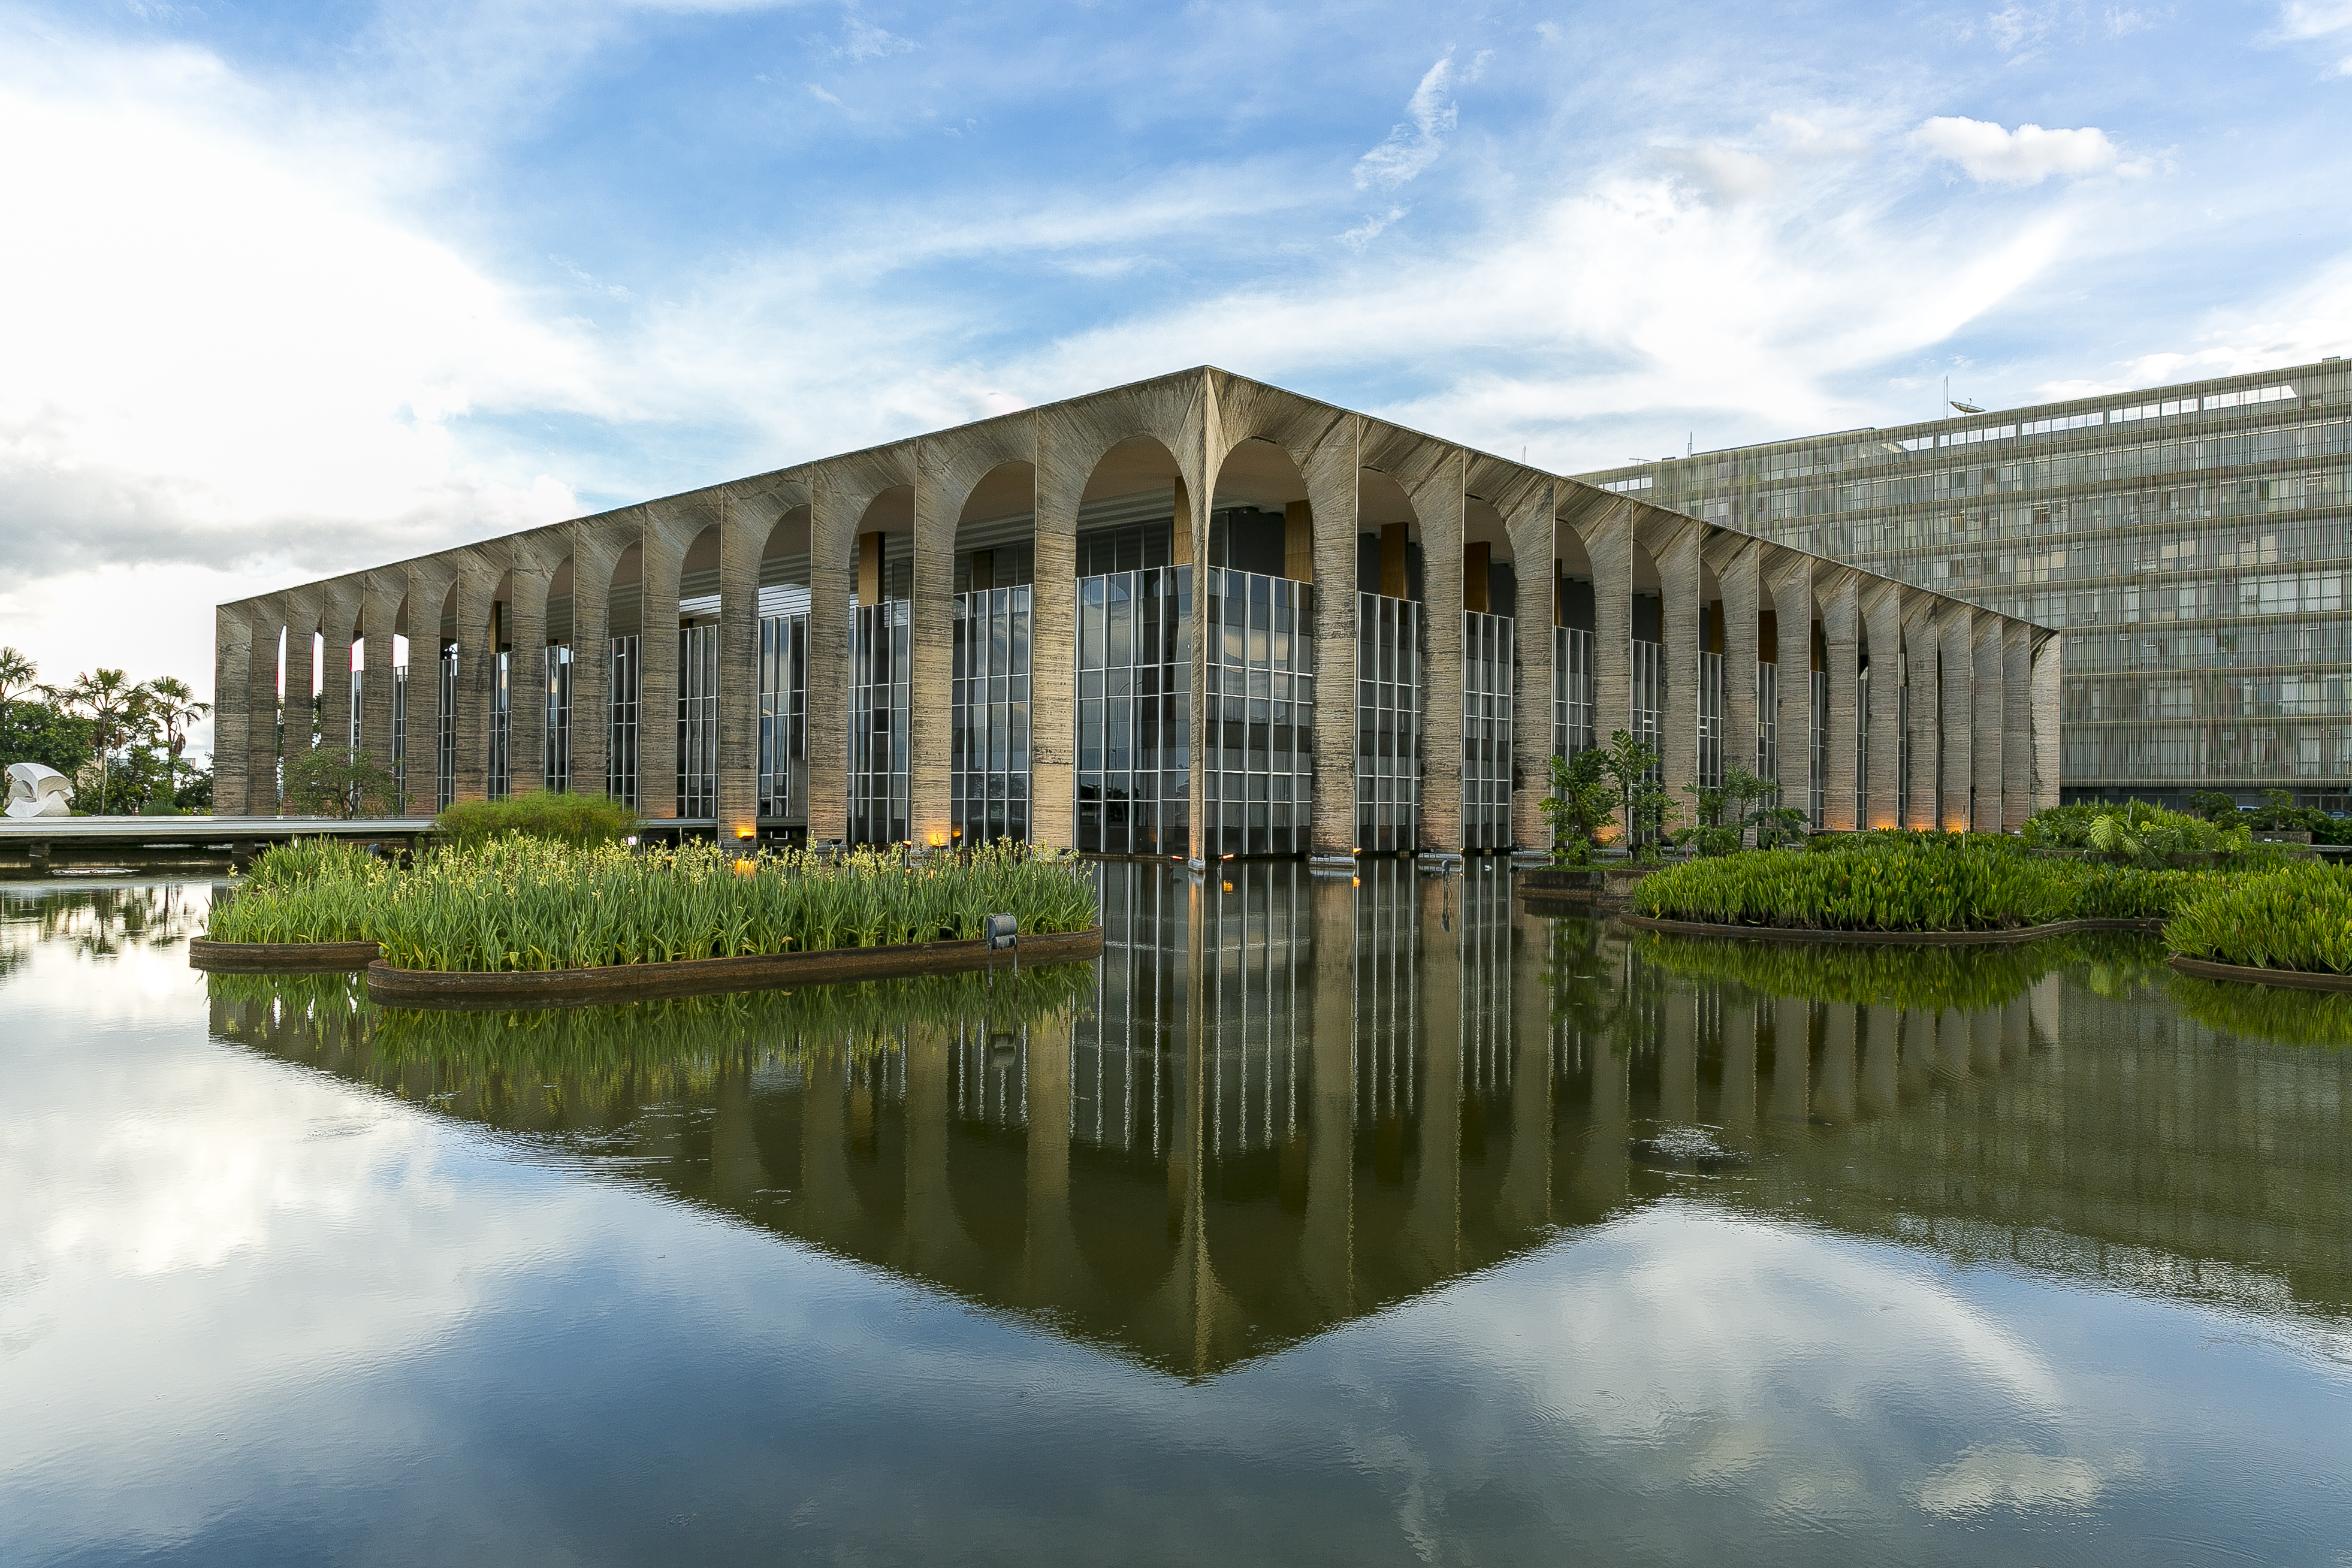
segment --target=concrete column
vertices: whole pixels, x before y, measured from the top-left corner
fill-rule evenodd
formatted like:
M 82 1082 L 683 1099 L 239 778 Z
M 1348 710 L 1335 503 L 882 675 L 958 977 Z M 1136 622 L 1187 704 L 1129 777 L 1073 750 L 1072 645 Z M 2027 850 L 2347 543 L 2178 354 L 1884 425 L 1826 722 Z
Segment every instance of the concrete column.
M 1863 826 L 1874 829 L 1897 828 L 1903 824 L 1902 765 L 1904 748 L 1902 678 L 1905 671 L 1898 584 L 1880 579 L 1872 582 L 1860 605 L 1872 654 L 1872 682 L 1866 722 L 1869 726 L 1871 762 Z
M 2031 666 L 2032 706 L 2031 727 L 2033 759 L 2032 806 L 2035 812 L 2060 805 L 2063 764 L 2061 747 L 2062 693 L 2061 637 L 2053 634 L 2043 637 L 2032 650 Z
M 1822 619 L 1829 674 L 1829 703 L 1824 746 L 1827 776 L 1823 791 L 1823 825 L 1831 831 L 1852 831 L 1859 826 L 1856 810 L 1859 752 L 1858 644 L 1862 627 L 1857 573 L 1839 570 L 1823 589 Z
M 1927 595 L 1906 590 L 1903 592 L 1904 609 L 1903 626 L 1908 674 L 1911 789 L 1905 810 L 1906 826 L 1917 830 L 1931 830 L 1940 826 L 1937 804 L 1940 728 L 1937 628 L 1933 617 L 1936 601 Z
M 1511 915 L 1511 1145 L 1504 1183 L 1506 1221 L 1515 1233 L 1525 1234 L 1549 1222 L 1553 1124 L 1551 1059 L 1551 990 L 1545 970 L 1546 950 L 1553 930 L 1549 918 L 1528 915 L 1518 901 L 1513 899 Z
M 1659 1063 L 1658 1113 L 1662 1120 L 1687 1124 L 1698 1121 L 1698 1082 L 1697 1032 L 1694 993 L 1679 984 L 1667 990 L 1662 1005 L 1662 1025 L 1657 1059 Z
M 388 776 L 394 768 L 396 632 L 404 601 L 406 583 L 403 574 L 386 573 L 370 577 L 362 615 L 364 632 L 362 684 L 362 750 Z M 400 816 L 402 808 L 396 800 L 380 801 L 377 809 L 384 815 Z
M 478 801 L 487 799 L 490 721 L 495 677 L 496 637 L 495 596 L 501 573 L 493 564 L 469 553 L 464 560 L 457 580 L 457 661 L 453 799 L 457 801 Z
M 963 497 L 959 486 L 949 486 L 932 467 L 939 455 L 934 443 L 925 441 L 918 445 L 911 607 L 909 712 L 909 835 L 918 845 L 949 843 L 952 830 L 950 718 L 952 708 L 953 622 L 952 617 L 955 537 Z
M 1632 502 L 1613 506 L 1583 535 L 1593 574 L 1595 634 L 1593 641 L 1594 740 L 1597 747 L 1609 747 L 1614 732 L 1631 727 L 1631 596 L 1633 582 Z M 1623 845 L 1629 824 L 1617 821 L 1618 843 Z
M 409 649 L 405 740 L 406 817 L 432 818 L 438 813 L 438 737 L 440 718 L 439 658 L 443 615 L 452 580 L 445 564 L 436 560 L 410 566 L 407 612 Z
M 248 802 L 251 751 L 247 725 L 251 700 L 252 626 L 241 609 L 225 605 L 215 610 L 215 667 L 214 691 L 214 814 L 224 816 L 249 815 Z
M 548 657 L 547 640 L 547 608 L 552 572 L 542 560 L 518 549 L 513 559 L 509 640 L 510 645 L 509 771 L 511 796 L 543 789 L 546 771 Z
M 2002 800 L 2005 772 L 2003 724 L 2006 706 L 2003 693 L 2003 639 L 2000 618 L 1980 611 L 1974 620 L 1971 651 L 1973 675 L 1974 777 L 1976 790 L 1975 830 L 1982 831 L 2000 831 L 2004 820 Z
M 1205 673 L 1207 657 L 1205 568 L 1208 552 L 1208 519 L 1213 497 L 1214 472 L 1196 471 L 1181 476 L 1175 493 L 1174 532 L 1181 542 L 1183 560 L 1193 563 L 1191 606 L 1186 627 L 1186 672 L 1189 721 L 1186 859 L 1193 867 L 1204 867 L 1213 851 L 1209 842 L 1204 779 L 1208 718 Z M 1203 399 L 1202 453 L 1221 452 L 1224 447 L 1213 393 Z
M 697 518 L 654 516 L 646 510 L 640 530 L 642 582 L 638 727 L 638 791 L 640 814 L 649 820 L 674 820 L 677 813 L 677 743 L 679 580 L 685 552 L 699 531 Z
M 1758 669 L 1759 662 L 1759 549 L 1749 540 L 1721 532 L 1711 542 L 1720 547 L 1714 567 L 1721 594 L 1725 644 L 1724 754 L 1727 768 L 1734 764 L 1754 773 L 1759 757 Z
M 1423 941 L 1417 961 L 1417 996 L 1425 1062 L 1420 1113 L 1419 1152 L 1412 1205 L 1405 1224 L 1411 1256 L 1422 1273 L 1418 1283 L 1433 1283 L 1458 1271 L 1459 1259 L 1463 1078 L 1460 978 L 1465 921 L 1455 914 L 1451 934 L 1444 929 L 1444 906 L 1450 896 L 1458 899 L 1460 883 L 1456 876 L 1417 876 L 1408 865 L 1403 872 L 1420 884 L 1407 890 L 1420 899 Z M 1424 532 L 1424 572 L 1432 553 Z
M 1040 420 L 1034 484 L 1034 566 L 1030 723 L 1030 841 L 1042 847 L 1068 848 L 1075 844 L 1076 764 L 1075 725 L 1075 676 L 1076 602 L 1075 536 L 1084 486 L 1092 470 L 1090 444 L 1058 438 L 1053 425 Z
M 1334 1321 L 1353 1309 L 1352 1198 L 1354 1155 L 1355 915 L 1357 890 L 1351 878 L 1327 875 L 1313 877 L 1309 891 L 1312 923 L 1312 1108 L 1309 1124 L 1308 1184 L 1302 1249 L 1318 1308 Z
M 1802 1123 L 1810 1116 L 1810 1035 L 1811 1004 L 1803 1000 L 1782 998 L 1774 1001 L 1775 1050 L 1769 1092 L 1771 1115 L 1782 1121 Z
M 1941 635 L 1941 684 L 1943 827 L 1948 831 L 1971 829 L 1976 779 L 1973 743 L 1975 730 L 1974 609 L 1955 602 L 1947 604 L 1937 616 Z
M 327 597 L 323 627 L 319 704 L 322 745 L 331 747 L 337 756 L 350 756 L 352 649 L 360 605 L 356 591 L 349 584 L 338 584 Z
M 321 607 L 318 594 L 305 590 L 288 596 L 284 690 L 282 702 L 285 733 L 284 755 L 289 759 L 310 748 L 318 731 L 313 697 L 315 680 L 315 636 L 320 628 Z
M 2025 622 L 2006 619 L 2000 622 L 2002 633 L 2003 822 L 2005 831 L 2020 831 L 2032 811 L 2035 758 L 2033 748 L 2032 669 L 2033 629 Z
M 1302 469 L 1308 490 L 1314 598 L 1312 626 L 1316 685 L 1312 742 L 1314 759 L 1311 853 L 1317 861 L 1332 862 L 1353 856 L 1357 831 L 1357 707 L 1359 476 L 1360 470 L 1360 418 L 1351 414 L 1339 419 L 1307 456 Z
M 1873 1117 L 1892 1116 L 1899 1108 L 1899 1057 L 1898 1043 L 1902 1014 L 1892 1007 L 1874 1006 L 1863 1010 L 1864 1035 L 1861 1084 L 1861 1106 Z
M 1717 1115 L 1727 1145 L 1735 1148 L 1751 1146 L 1754 1141 L 1756 1125 L 1757 1043 L 1758 1015 L 1753 1001 L 1727 995 L 1722 1008 L 1723 1053 L 1721 1082 Z
M 252 612 L 252 648 L 247 684 L 247 815 L 274 817 L 280 812 L 277 769 L 280 756 L 280 640 L 284 628 L 283 601 L 274 597 L 254 602 Z
M 774 519 L 768 508 L 730 501 L 722 503 L 720 534 L 717 777 L 715 783 L 716 833 L 722 849 L 734 843 L 743 832 L 756 830 L 758 812 L 759 662 L 759 579 L 761 557 Z
M 1447 454 L 1435 475 L 1412 497 L 1421 526 L 1423 568 L 1422 621 L 1424 642 L 1419 842 L 1423 852 L 1458 855 L 1462 848 L 1463 684 L 1463 541 L 1465 504 L 1465 455 L 1457 450 Z
M 1701 524 L 1685 521 L 1662 528 L 1652 536 L 1661 584 L 1663 655 L 1666 683 L 1661 719 L 1661 765 L 1664 788 L 1687 821 L 1695 820 L 1696 798 L 1685 789 L 1698 779 L 1698 725 L 1701 658 L 1699 633 L 1702 587 Z
M 1812 564 L 1811 559 L 1780 550 L 1777 560 L 1767 557 L 1768 583 L 1772 598 L 1777 625 L 1777 685 L 1779 710 L 1776 718 L 1777 775 L 1780 804 L 1810 815 L 1811 785 L 1811 626 L 1813 618 Z
M 806 703 L 808 837 L 812 843 L 840 843 L 846 840 L 851 617 L 850 602 L 856 572 L 856 526 L 860 518 L 861 505 L 821 478 L 813 488 L 811 502 L 811 583 Z
M 1547 484 L 1537 490 L 1506 520 L 1519 585 L 1515 618 L 1517 650 L 1513 707 L 1512 844 L 1521 852 L 1549 850 L 1549 832 L 1540 805 L 1549 791 L 1549 761 L 1552 747 L 1554 624 L 1556 588 L 1556 488 Z
M 1030 1026 L 1024 1056 L 1026 1118 L 1026 1240 L 1024 1285 L 1029 1301 L 1047 1303 L 1063 1298 L 1078 1273 L 1076 1244 L 1070 1219 L 1069 1176 L 1072 1015 L 1065 1011 Z
M 580 524 L 573 539 L 572 650 L 570 791 L 598 798 L 606 794 L 611 690 L 610 603 L 613 574 L 626 543 L 611 522 Z

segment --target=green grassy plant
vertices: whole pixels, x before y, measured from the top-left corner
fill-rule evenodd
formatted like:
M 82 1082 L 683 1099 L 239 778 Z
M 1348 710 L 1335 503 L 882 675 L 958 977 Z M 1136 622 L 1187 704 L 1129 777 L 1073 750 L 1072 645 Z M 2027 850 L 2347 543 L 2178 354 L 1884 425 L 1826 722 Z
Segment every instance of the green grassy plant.
M 446 843 L 460 847 L 475 847 L 512 833 L 582 847 L 619 842 L 636 830 L 640 819 L 628 805 L 599 796 L 532 790 L 498 801 L 471 801 L 451 805 L 436 817 L 436 829 Z
M 2250 967 L 2352 975 L 2352 873 L 2313 862 L 2287 862 L 2214 883 L 2183 902 L 2166 926 L 2165 940 L 2172 953 L 2210 961 Z
M 1713 924 L 1853 931 L 1990 931 L 2085 918 L 2160 918 L 2220 878 L 2220 873 L 2034 858 L 2009 841 L 1976 836 L 1888 833 L 1853 836 L 1832 848 L 1766 852 L 1689 862 L 1652 874 L 1634 890 L 1633 908 L 1644 915 Z
M 248 888 L 212 916 L 215 940 L 267 942 L 374 940 L 395 967 L 461 972 L 541 970 L 976 938 L 986 914 L 1013 913 L 1028 935 L 1085 930 L 1096 923 L 1096 893 L 1075 858 L 1000 844 L 915 862 L 903 851 L 861 851 L 834 861 L 794 851 L 731 860 L 709 843 L 635 853 L 616 845 L 578 847 L 512 834 L 475 847 L 437 852 L 404 873 L 361 858 L 320 862 L 317 875 Z

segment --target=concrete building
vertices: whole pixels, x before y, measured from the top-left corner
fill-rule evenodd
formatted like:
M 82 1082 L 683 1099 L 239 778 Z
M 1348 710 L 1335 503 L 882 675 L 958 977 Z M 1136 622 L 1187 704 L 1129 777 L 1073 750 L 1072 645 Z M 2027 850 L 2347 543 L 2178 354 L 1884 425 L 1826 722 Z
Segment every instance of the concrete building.
M 223 813 L 276 813 L 281 746 L 312 741 L 362 749 L 402 778 L 406 815 L 537 788 L 606 790 L 684 832 L 939 845 L 1007 835 L 1091 852 L 1181 856 L 1487 852 L 1543 845 L 1549 760 L 1628 728 L 1656 742 L 1670 790 L 1748 758 L 1825 825 L 2014 825 L 2056 796 L 2058 647 L 2031 622 L 1205 367 L 223 606 L 217 619 L 216 795 Z M 281 723 L 287 693 L 312 698 L 314 732 Z
M 2305 805 L 2352 809 L 2352 604 L 2346 593 L 2352 569 L 2352 368 L 2333 358 L 2315 364 L 1891 428 L 1853 431 L 1615 468 L 1585 476 L 1602 487 L 2061 631 L 2064 654 L 2063 790 L 2065 800 L 2146 798 L 2179 804 L 2190 790 L 2221 790 L 2252 805 L 2263 789 L 2288 789 Z

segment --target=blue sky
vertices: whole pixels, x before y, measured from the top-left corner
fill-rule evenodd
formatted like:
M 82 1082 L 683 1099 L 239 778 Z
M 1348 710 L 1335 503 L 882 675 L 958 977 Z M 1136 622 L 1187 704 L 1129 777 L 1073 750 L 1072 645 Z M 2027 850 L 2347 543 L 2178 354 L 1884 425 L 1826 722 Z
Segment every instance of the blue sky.
M 100 663 L 208 681 L 214 601 L 1206 361 L 1571 473 L 1641 456 L 1933 415 L 1942 388 L 1987 405 L 2289 362 L 2352 350 L 2352 0 L 2150 5 L 1396 5 L 461 4 L 0 4 L 0 638 L 34 653 L 51 679 Z

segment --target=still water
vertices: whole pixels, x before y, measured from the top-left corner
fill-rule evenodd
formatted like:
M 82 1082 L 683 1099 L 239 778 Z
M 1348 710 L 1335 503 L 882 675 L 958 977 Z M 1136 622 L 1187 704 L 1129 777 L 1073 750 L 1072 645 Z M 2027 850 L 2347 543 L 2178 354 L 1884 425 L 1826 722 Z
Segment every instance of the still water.
M 1896 956 L 1667 943 L 1532 907 L 1492 868 L 1442 878 L 1376 862 L 1359 883 L 1255 865 L 1203 883 L 1150 867 L 1104 866 L 1108 952 L 1097 967 L 854 998 L 790 998 L 550 1015 L 378 1015 L 344 981 L 206 980 L 184 964 L 211 888 L 146 884 L 0 891 L 0 1563 L 1007 1562 L 2352 1563 L 2352 1020 L 2320 1002 L 2178 982 L 2138 938 Z

